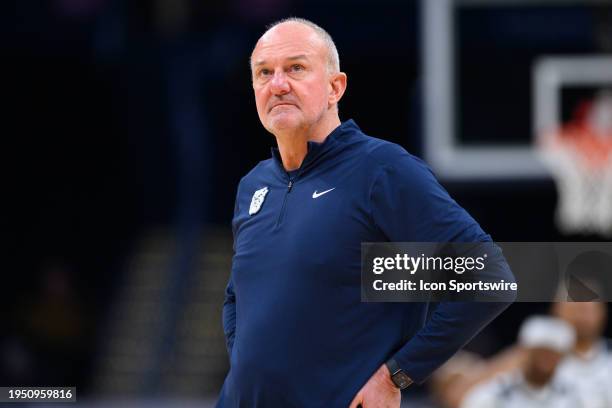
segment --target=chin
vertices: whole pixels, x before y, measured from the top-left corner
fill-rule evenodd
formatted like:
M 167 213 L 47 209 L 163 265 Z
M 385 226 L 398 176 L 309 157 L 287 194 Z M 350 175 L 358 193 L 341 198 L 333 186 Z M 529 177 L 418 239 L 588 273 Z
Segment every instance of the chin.
M 269 127 L 268 125 L 268 129 L 281 131 L 300 127 L 301 121 L 295 115 L 279 114 L 281 115 L 276 115 L 268 121 Z

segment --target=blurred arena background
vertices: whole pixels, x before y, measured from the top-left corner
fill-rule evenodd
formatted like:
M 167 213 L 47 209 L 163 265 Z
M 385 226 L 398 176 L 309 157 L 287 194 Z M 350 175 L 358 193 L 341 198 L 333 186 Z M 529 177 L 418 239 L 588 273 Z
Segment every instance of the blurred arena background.
M 274 139 L 261 127 L 255 109 L 247 58 L 266 24 L 290 15 L 309 18 L 331 32 L 350 82 L 340 108 L 342 119 L 354 118 L 366 133 L 395 142 L 428 161 L 452 196 L 474 216 L 496 241 L 609 241 L 610 224 L 595 228 L 564 224 L 557 208 L 559 198 L 553 172 L 537 152 L 542 133 L 580 119 L 585 106 L 612 89 L 612 24 L 612 1 L 578 0 L 485 1 L 471 0 L 237 0 L 215 1 L 175 0 L 22 0 L 1 3 L 5 111 L 3 177 L 5 255 L 1 274 L 0 386 L 77 386 L 79 406 L 126 406 L 212 406 L 228 368 L 221 321 L 223 293 L 230 269 L 232 250 L 230 222 L 237 182 L 255 163 L 268 157 Z M 548 312 L 549 304 L 514 304 L 467 347 L 485 359 L 515 342 L 520 323 L 529 315 Z M 429 384 L 408 390 L 406 400 L 431 407 L 437 388 Z M 577 75 L 563 74 L 566 61 L 588 64 Z M 611 211 L 612 197 L 604 200 L 604 215 Z M 595 190 L 610 185 L 611 180 L 595 182 Z M 607 104 L 603 116 L 612 115 Z M 610 164 L 597 167 L 603 173 Z

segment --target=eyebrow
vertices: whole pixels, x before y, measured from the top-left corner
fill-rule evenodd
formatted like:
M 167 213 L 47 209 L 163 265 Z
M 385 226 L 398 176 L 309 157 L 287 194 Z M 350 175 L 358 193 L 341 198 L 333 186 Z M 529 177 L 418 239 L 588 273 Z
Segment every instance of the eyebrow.
M 305 54 L 299 54 L 301 55 L 292 56 L 287 58 L 286 60 L 293 61 L 303 59 L 307 60 L 308 58 L 309 57 Z M 266 64 L 266 61 L 264 60 L 260 60 L 253 65 L 256 66 L 260 66 Z

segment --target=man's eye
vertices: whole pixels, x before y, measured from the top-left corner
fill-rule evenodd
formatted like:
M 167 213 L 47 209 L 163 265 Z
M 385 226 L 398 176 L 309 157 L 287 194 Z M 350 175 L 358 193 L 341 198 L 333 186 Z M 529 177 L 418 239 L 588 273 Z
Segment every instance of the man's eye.
M 304 67 L 302 65 L 298 64 L 294 64 L 294 66 L 293 64 L 291 68 L 293 72 L 294 71 L 298 71 L 297 72 L 305 70 L 304 69 Z
M 270 70 L 268 69 L 261 69 L 260 72 L 260 76 L 266 76 L 270 74 Z

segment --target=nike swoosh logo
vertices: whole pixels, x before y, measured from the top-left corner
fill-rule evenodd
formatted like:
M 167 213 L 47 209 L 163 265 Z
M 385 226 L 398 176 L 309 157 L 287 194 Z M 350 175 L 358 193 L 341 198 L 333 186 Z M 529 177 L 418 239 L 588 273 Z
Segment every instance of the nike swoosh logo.
M 332 188 L 327 190 L 326 190 L 319 193 L 315 190 L 312 195 L 312 198 L 315 199 L 335 189 L 336 188 Z

